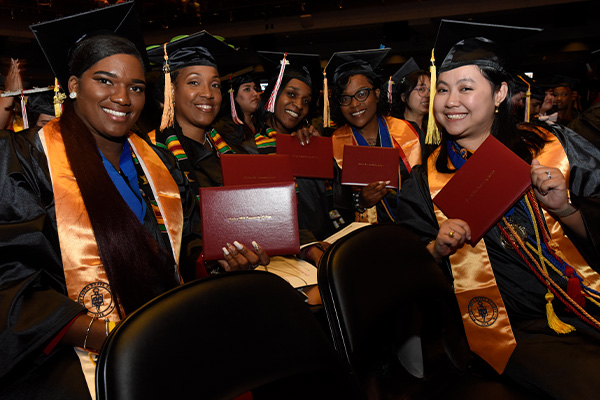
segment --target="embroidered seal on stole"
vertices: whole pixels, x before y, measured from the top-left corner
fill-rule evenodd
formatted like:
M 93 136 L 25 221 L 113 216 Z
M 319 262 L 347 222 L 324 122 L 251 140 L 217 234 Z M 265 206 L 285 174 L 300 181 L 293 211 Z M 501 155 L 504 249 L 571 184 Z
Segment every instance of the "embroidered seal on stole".
M 479 326 L 486 327 L 490 326 L 494 324 L 498 317 L 498 309 L 495 303 L 491 299 L 484 297 L 475 297 L 469 302 L 468 309 L 469 315 L 473 322 Z
M 110 286 L 104 282 L 93 282 L 84 287 L 79 294 L 77 302 L 87 308 L 88 312 L 98 318 L 102 318 L 110 315 L 115 306 L 110 289 Z M 105 296 L 107 294 L 110 296 Z

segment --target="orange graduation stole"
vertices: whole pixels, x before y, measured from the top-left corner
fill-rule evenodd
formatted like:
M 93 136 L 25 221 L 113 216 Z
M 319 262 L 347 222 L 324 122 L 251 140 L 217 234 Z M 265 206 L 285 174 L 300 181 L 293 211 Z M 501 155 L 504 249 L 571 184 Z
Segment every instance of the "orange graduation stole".
M 394 118 L 385 115 L 384 121 L 387 126 L 391 138 L 393 142 L 393 146 L 399 150 L 400 158 L 409 172 L 413 166 L 421 163 L 421 149 L 418 134 L 414 129 L 411 124 L 404 120 Z M 358 145 L 352 132 L 352 128 L 348 125 L 344 125 L 333 133 L 332 138 L 334 157 L 340 169 L 343 167 L 343 151 L 345 145 Z M 377 223 L 377 212 L 374 206 L 364 214 L 356 213 L 356 221 L 361 222 Z M 399 190 L 401 186 L 400 172 L 399 174 L 398 185 Z
M 93 230 L 78 186 L 68 162 L 58 120 L 54 120 L 44 126 L 39 135 L 46 154 L 53 187 L 57 225 L 66 284 L 69 298 L 85 306 L 91 316 L 116 321 L 120 319 L 102 262 L 100 258 Z M 130 134 L 128 139 L 132 149 L 141 165 L 154 193 L 160 211 L 164 219 L 175 260 L 179 260 L 183 222 L 183 212 L 178 188 L 167 169 L 151 147 L 136 135 Z
M 454 290 L 460 310 L 465 331 L 471 350 L 481 357 L 499 373 L 503 372 L 516 344 L 505 306 L 499 291 L 483 239 L 473 247 L 467 244 L 450 256 L 450 260 L 454 282 Z M 428 176 L 430 193 L 432 198 L 443 188 L 453 175 L 440 173 L 435 169 L 435 161 L 439 155 L 440 147 L 428 158 Z M 441 225 L 447 218 L 439 208 L 434 205 L 437 222 Z
M 484 241 L 480 240 L 474 247 L 466 245 L 450 257 L 456 296 L 461 312 L 465 329 L 471 349 L 485 360 L 498 372 L 502 373 L 515 347 L 516 343 L 503 301 L 497 286 Z M 543 213 L 552 241 L 556 246 L 557 254 L 562 258 L 582 276 L 586 285 L 597 291 L 600 289 L 600 275 L 590 268 L 574 245 L 565 234 L 559 223 L 545 209 Z M 569 182 L 570 168 L 566 154 L 558 139 L 549 132 L 545 131 L 547 143 L 542 151 L 536 157 L 542 165 L 550 165 L 558 167 Z M 440 191 L 453 175 L 440 173 L 435 168 L 435 161 L 439 155 L 439 147 L 428 159 L 428 171 L 429 187 L 432 198 Z M 436 217 L 439 225 L 448 218 L 434 205 Z M 588 292 L 589 296 L 597 296 Z

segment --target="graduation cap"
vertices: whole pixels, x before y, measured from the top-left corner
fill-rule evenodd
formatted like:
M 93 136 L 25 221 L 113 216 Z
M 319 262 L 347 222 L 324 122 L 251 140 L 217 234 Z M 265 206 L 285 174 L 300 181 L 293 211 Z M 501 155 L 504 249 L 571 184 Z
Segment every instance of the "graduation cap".
M 488 66 L 499 70 L 508 72 L 515 67 L 515 63 L 521 59 L 520 55 L 524 53 L 527 46 L 527 40 L 530 36 L 544 30 L 540 28 L 511 26 L 442 19 L 440 24 L 431 58 L 431 88 L 435 87 L 437 74 L 435 65 L 436 59 L 443 60 L 439 68 L 440 73 L 467 65 Z M 430 111 L 426 140 L 426 144 L 438 144 L 440 140 L 440 135 L 433 117 L 433 109 L 435 90 L 431 90 L 430 95 Z M 510 52 L 511 57 L 507 57 Z
M 347 74 L 374 74 L 377 69 L 386 57 L 391 49 L 389 48 L 380 48 L 378 49 L 369 49 L 365 50 L 337 52 L 332 55 L 324 70 L 324 106 L 323 127 L 330 127 L 330 111 L 328 91 L 328 75 L 334 83 Z
M 30 27 L 44 54 L 54 74 L 62 87 L 66 89 L 70 73 L 69 65 L 71 52 L 75 45 L 85 38 L 98 33 L 112 33 L 127 38 L 136 46 L 146 65 L 145 47 L 137 13 L 134 6 L 134 2 L 130 1 L 54 20 L 32 25 Z
M 235 49 L 220 39 L 203 30 L 194 34 L 177 36 L 170 41 L 161 45 L 152 45 L 147 48 L 147 53 L 151 63 L 156 66 L 158 65 L 162 66 L 165 78 L 164 91 L 164 101 L 163 114 L 161 120 L 160 130 L 163 130 L 173 125 L 174 115 L 174 109 L 171 86 L 171 72 L 190 66 L 211 66 L 218 70 L 218 61 L 227 59 L 231 57 L 236 53 Z
M 411 57 L 408 61 L 404 63 L 400 69 L 392 76 L 392 80 L 397 83 L 399 83 L 408 75 L 416 71 L 420 70 L 420 68 L 414 59 L 414 58 Z
M 284 76 L 291 76 L 302 81 L 308 85 L 315 94 L 320 90 L 321 70 L 320 58 L 318 54 L 288 53 L 265 51 L 258 51 L 259 56 L 263 62 L 263 66 L 266 72 L 271 76 L 277 75 L 277 79 L 274 84 L 270 97 L 266 104 L 266 108 L 268 112 L 274 112 L 274 108 L 277 96 Z
M 387 92 L 388 96 L 388 103 L 391 104 L 393 103 L 393 85 L 397 85 L 402 84 L 407 76 L 412 73 L 421 70 L 412 56 L 410 59 L 403 64 L 401 68 L 396 71 L 389 79 L 388 82 Z
M 61 90 L 56 77 L 54 86 L 40 87 L 9 92 L 5 91 L 0 94 L 0 97 L 15 97 L 20 96 L 21 100 L 21 108 L 23 124 L 23 129 L 29 129 L 29 123 L 28 112 L 33 113 L 53 115 L 56 117 L 60 117 L 63 111 L 62 104 L 66 96 Z M 27 95 L 27 100 L 24 99 Z
M 26 105 L 29 113 L 45 114 L 50 115 L 55 115 L 54 102 L 54 93 L 51 91 L 45 91 L 43 92 L 35 93 L 28 96 Z
M 229 60 L 236 54 L 236 50 L 219 38 L 204 30 L 190 35 L 180 35 L 163 44 L 147 46 L 146 50 L 152 66 L 163 66 L 167 57 L 170 71 L 173 71 L 190 66 L 199 65 L 211 66 L 217 68 L 221 64 Z

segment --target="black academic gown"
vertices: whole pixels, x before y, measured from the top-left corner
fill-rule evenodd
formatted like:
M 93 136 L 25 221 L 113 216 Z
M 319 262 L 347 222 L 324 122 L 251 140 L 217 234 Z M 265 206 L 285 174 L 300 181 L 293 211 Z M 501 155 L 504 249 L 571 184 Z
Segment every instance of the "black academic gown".
M 213 123 L 213 127 L 229 145 L 234 153 L 239 154 L 258 154 L 258 150 L 254 138 L 254 134 L 248 126 L 235 124 L 230 116 L 222 116 Z
M 545 393 L 558 399 L 577 398 L 588 398 L 593 390 L 597 395 L 600 386 L 583 383 L 593 375 L 600 359 L 600 333 L 586 324 L 571 313 L 563 309 L 558 301 L 554 301 L 556 312 L 560 319 L 576 327 L 577 332 L 560 336 L 549 329 L 546 319 L 544 295 L 548 290 L 535 276 L 514 250 L 505 248 L 501 243 L 499 228 L 495 226 L 483 236 L 497 284 L 505 304 L 517 343 L 517 347 L 506 368 L 505 374 L 531 389 Z M 571 170 L 569 186 L 572 202 L 580 209 L 588 231 L 589 240 L 585 240 L 563 228 L 593 269 L 600 272 L 600 173 L 600 152 L 587 141 L 572 131 L 558 125 L 546 126 L 558 138 L 566 153 Z M 436 238 L 439 228 L 435 215 L 429 189 L 427 172 L 421 165 L 412 169 L 410 178 L 404 183 L 400 194 L 398 211 L 399 223 L 411 229 L 422 237 L 424 244 Z M 528 229 L 528 235 L 534 234 L 522 206 L 517 204 L 512 220 Z M 450 282 L 453 278 L 448 258 L 439 263 Z M 600 308 L 587 302 L 586 310 L 596 316 L 600 317 Z M 566 292 L 566 282 L 555 279 Z M 570 380 L 579 387 L 574 388 L 564 382 Z M 562 375 L 561 380 L 552 379 L 552 374 Z M 556 278 L 555 273 L 549 268 L 550 275 Z
M 46 158 L 37 133 L 32 130 L 22 132 L 0 131 L 0 398 L 47 399 L 61 398 L 76 399 L 87 399 L 89 395 L 78 358 L 71 347 L 58 345 L 47 357 L 41 352 L 66 324 L 85 310 L 82 306 L 68 298 L 61 257 L 52 186 Z M 171 172 L 180 189 L 184 209 L 183 247 L 186 241 L 198 236 L 191 228 L 194 220 L 199 220 L 199 213 L 183 175 L 176 167 L 173 157 L 160 149 L 154 149 Z M 170 246 L 159 230 L 149 203 L 145 219 L 145 226 L 158 243 L 171 253 Z

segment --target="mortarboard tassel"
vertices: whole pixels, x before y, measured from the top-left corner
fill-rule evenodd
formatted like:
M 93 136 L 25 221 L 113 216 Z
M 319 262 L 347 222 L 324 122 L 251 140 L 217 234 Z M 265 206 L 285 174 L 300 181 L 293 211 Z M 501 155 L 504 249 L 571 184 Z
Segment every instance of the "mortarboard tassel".
M 167 128 L 173 126 L 174 116 L 173 91 L 171 80 L 170 68 L 168 63 L 167 44 L 166 42 L 164 45 L 164 61 L 163 70 L 165 79 L 164 94 L 164 103 L 163 112 L 161 120 L 160 130 L 162 131 Z
M 54 91 L 54 99 L 53 97 L 54 111 L 55 117 L 59 117 L 62 115 L 63 109 L 63 102 L 66 97 L 66 95 L 62 93 L 60 93 L 60 86 L 58 82 L 58 80 L 55 76 Z
M 231 113 L 233 122 L 238 125 L 244 125 L 243 121 L 241 121 L 237 113 L 237 110 L 235 104 L 234 94 L 234 90 L 232 84 L 232 79 L 230 75 L 230 85 L 229 94 L 231 109 Z
M 282 80 L 285 68 L 287 62 L 286 58 L 288 53 L 286 52 L 281 62 L 281 66 L 279 74 L 276 82 L 270 97 L 266 105 L 266 109 L 268 112 L 275 113 L 275 104 L 278 92 L 281 85 Z
M 21 102 L 22 116 L 23 124 L 23 128 L 24 130 L 29 128 L 29 124 L 27 115 L 26 106 L 26 101 L 24 95 L 23 90 L 21 90 L 21 97 L 20 95 Z
M 438 145 L 441 141 L 441 134 L 437 126 L 435 121 L 435 117 L 433 111 L 433 105 L 434 101 L 435 91 L 437 76 L 437 72 L 435 64 L 434 50 L 432 50 L 431 62 L 430 71 L 430 85 L 431 89 L 430 91 L 429 114 L 427 132 L 425 140 L 425 144 L 431 144 Z
M 518 75 L 518 76 L 527 86 L 526 98 L 525 103 L 525 112 L 524 121 L 528 123 L 529 121 L 530 123 L 530 110 L 531 90 L 531 86 L 529 82 L 525 80 L 522 76 Z
M 575 327 L 560 320 L 556 314 L 553 308 L 552 301 L 554 297 L 553 293 L 549 289 L 545 296 L 546 302 L 546 311 L 548 324 L 550 328 L 559 334 L 564 334 L 569 333 L 575 331 Z
M 324 109 L 323 112 L 323 127 L 328 129 L 331 125 L 330 116 L 330 108 L 328 90 L 328 82 L 325 70 L 323 72 L 324 79 L 323 100 Z
M 391 75 L 388 82 L 388 102 L 390 105 L 390 107 L 393 103 L 393 93 L 392 93 L 394 81 L 393 83 L 393 80 Z

